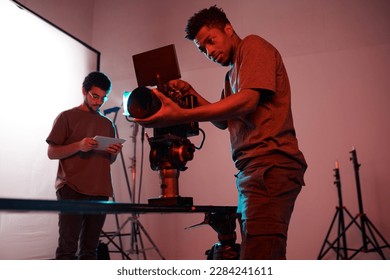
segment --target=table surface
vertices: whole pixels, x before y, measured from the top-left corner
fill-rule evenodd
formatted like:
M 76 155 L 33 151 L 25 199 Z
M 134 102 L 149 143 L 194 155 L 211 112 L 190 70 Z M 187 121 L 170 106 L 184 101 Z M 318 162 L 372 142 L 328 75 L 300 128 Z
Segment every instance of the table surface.
M 109 201 L 96 201 L 72 200 L 60 201 L 54 200 L 32 199 L 4 198 L 0 198 L 0 211 L 13 212 L 40 211 L 76 213 L 91 213 L 95 214 L 104 213 L 108 214 L 121 213 L 236 213 L 236 206 L 195 205 L 191 206 L 171 205 L 160 205 L 140 204 L 124 203 Z

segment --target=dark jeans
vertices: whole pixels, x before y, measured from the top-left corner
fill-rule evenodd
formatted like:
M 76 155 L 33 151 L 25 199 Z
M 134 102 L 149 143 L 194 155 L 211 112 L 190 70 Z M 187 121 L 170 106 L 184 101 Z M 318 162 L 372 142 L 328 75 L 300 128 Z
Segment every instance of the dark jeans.
M 103 214 L 94 215 L 59 213 L 59 233 L 58 246 L 56 252 L 56 259 L 68 260 L 73 259 L 97 259 L 97 252 L 96 252 L 101 232 L 107 215 Z M 90 196 L 78 193 L 66 185 L 57 191 L 57 200 L 108 200 L 108 197 L 100 196 Z

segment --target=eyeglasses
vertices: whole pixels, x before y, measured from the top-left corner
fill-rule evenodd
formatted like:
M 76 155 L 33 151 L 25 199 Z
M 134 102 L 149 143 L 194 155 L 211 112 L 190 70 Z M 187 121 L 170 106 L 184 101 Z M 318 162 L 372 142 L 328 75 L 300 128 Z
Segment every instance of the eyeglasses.
M 102 102 L 106 102 L 107 100 L 107 96 L 102 97 L 96 94 L 89 92 L 88 93 L 91 97 L 93 100 L 101 100 Z

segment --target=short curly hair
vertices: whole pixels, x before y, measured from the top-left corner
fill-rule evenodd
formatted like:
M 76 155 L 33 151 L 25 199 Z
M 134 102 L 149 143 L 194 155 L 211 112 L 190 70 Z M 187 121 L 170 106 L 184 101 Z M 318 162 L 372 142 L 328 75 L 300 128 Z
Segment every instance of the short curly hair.
M 85 78 L 83 82 L 83 86 L 86 91 L 88 91 L 93 87 L 91 86 L 95 86 L 109 93 L 111 89 L 111 82 L 110 80 L 104 73 L 95 71 L 97 72 L 92 72 L 88 74 Z
M 201 28 L 205 26 L 210 27 L 216 27 L 222 30 L 226 25 L 230 23 L 224 11 L 220 8 L 215 5 L 208 8 L 203 9 L 193 15 L 188 21 L 185 30 L 186 34 L 185 38 L 190 40 L 194 40 L 197 34 Z

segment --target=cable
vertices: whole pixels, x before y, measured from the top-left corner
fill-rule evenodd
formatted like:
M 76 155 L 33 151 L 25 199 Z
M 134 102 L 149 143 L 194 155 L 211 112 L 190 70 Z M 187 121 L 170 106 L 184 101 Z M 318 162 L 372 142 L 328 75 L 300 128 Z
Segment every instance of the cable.
M 200 150 L 202 148 L 205 141 L 206 135 L 203 129 L 199 128 L 197 129 L 202 133 L 203 137 L 203 138 L 199 147 L 196 147 L 195 145 L 195 149 Z

